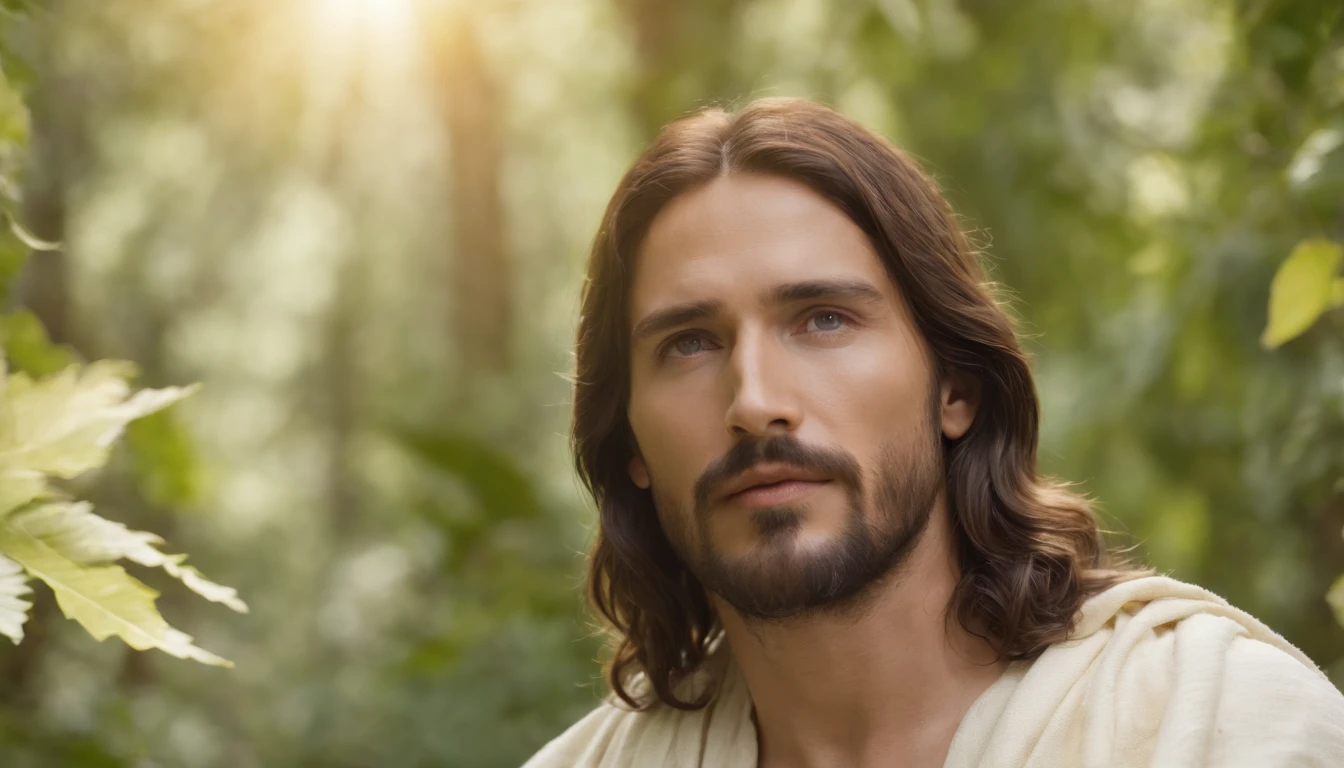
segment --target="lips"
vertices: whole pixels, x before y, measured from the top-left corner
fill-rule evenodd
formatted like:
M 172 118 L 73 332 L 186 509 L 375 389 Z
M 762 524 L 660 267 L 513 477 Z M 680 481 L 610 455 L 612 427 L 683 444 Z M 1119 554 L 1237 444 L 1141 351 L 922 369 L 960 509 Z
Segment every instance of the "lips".
M 809 470 L 782 464 L 767 464 L 754 467 L 738 477 L 724 489 L 723 498 L 726 502 L 750 493 L 759 496 L 769 491 L 787 495 L 790 486 L 800 486 L 792 491 L 821 484 L 830 478 Z
M 759 509 L 772 507 L 796 501 L 830 481 L 786 480 L 772 484 L 752 486 L 728 497 L 727 504 L 752 509 Z

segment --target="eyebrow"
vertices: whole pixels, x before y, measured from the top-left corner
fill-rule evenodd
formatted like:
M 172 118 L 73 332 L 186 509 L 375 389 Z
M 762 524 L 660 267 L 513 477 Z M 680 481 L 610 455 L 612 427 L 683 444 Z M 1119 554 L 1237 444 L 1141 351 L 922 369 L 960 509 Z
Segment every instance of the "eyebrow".
M 882 303 L 885 297 L 881 291 L 865 279 L 811 280 L 778 285 L 766 291 L 763 297 L 767 304 L 781 305 L 810 300 L 824 300 L 841 302 Z M 724 308 L 721 301 L 711 299 L 684 303 L 651 312 L 635 325 L 632 335 L 632 345 L 672 328 L 716 314 Z

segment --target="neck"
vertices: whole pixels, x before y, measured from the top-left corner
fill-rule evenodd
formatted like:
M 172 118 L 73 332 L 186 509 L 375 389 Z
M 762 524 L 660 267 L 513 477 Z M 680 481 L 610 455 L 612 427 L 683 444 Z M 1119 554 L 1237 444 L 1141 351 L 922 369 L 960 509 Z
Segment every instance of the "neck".
M 940 496 L 924 534 L 905 562 L 870 594 L 859 615 L 824 615 L 780 623 L 747 623 L 735 610 L 713 595 L 732 653 L 739 664 L 755 704 L 761 766 L 817 767 L 883 765 L 942 766 L 954 733 L 970 705 L 1005 669 L 987 643 L 944 616 L 958 578 L 953 536 L 944 498 Z

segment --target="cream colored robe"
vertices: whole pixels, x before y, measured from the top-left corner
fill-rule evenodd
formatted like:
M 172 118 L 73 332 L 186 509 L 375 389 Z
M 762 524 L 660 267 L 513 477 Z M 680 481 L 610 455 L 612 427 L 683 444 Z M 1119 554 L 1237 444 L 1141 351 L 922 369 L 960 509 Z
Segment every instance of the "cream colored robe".
M 1344 697 L 1306 656 L 1259 621 L 1202 588 L 1156 575 L 1120 584 L 1087 601 L 1071 640 L 1054 645 L 1033 662 L 1016 662 L 973 703 L 954 736 L 944 768 L 1102 768 L 1215 766 L 1344 768 Z M 714 677 L 722 681 L 714 702 L 706 709 L 687 713 L 666 707 L 639 714 L 606 702 L 542 749 L 523 768 L 707 767 L 750 768 L 757 765 L 757 740 L 750 696 L 740 671 L 721 646 L 698 678 L 687 681 L 691 692 Z

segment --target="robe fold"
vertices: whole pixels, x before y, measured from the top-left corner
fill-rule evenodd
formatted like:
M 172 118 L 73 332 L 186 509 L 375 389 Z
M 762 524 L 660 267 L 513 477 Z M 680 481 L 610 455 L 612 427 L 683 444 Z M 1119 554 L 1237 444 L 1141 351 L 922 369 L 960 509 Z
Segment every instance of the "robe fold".
M 1151 576 L 1119 584 L 1086 601 L 1069 640 L 1053 645 L 1034 661 L 1015 662 L 973 702 L 952 739 L 944 768 L 1109 768 L 1222 766 L 1344 768 L 1344 696 L 1304 654 L 1262 623 L 1207 590 L 1166 577 Z M 715 699 L 703 710 L 687 712 L 662 706 L 636 713 L 610 699 L 544 747 L 523 768 L 691 768 L 752 768 L 757 765 L 757 739 L 750 693 L 725 641 L 720 642 L 703 669 L 682 684 L 690 695 L 716 683 Z

